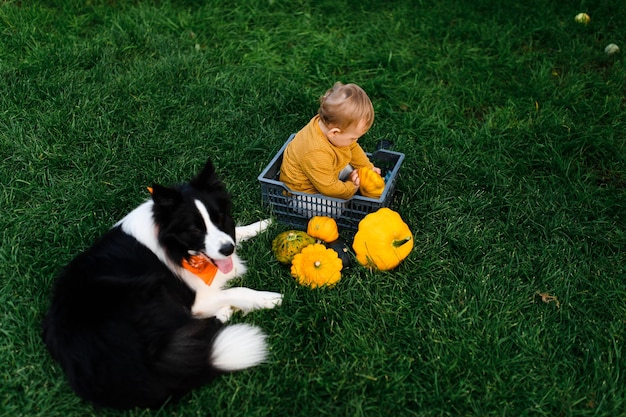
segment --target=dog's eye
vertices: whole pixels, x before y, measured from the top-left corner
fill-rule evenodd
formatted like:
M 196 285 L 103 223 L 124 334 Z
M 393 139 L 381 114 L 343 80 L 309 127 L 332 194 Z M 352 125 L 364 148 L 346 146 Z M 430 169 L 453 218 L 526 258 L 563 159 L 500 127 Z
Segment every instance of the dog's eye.
M 206 233 L 202 229 L 196 226 L 194 226 L 189 230 L 195 235 L 203 235 Z

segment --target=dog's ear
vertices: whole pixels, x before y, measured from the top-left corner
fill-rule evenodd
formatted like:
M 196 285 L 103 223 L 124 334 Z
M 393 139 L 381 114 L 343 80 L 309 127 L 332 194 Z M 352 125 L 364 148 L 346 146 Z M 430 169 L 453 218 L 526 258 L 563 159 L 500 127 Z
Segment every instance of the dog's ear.
M 158 184 L 154 184 L 151 188 L 151 196 L 155 204 L 155 208 L 161 211 L 169 211 L 173 208 L 179 205 L 182 200 L 182 197 L 180 192 L 172 188 L 169 188 Z
M 200 173 L 194 178 L 190 181 L 190 185 L 195 188 L 199 190 L 205 190 L 217 188 L 224 188 L 224 186 L 216 174 L 215 169 L 210 159 L 207 159 L 204 167 Z

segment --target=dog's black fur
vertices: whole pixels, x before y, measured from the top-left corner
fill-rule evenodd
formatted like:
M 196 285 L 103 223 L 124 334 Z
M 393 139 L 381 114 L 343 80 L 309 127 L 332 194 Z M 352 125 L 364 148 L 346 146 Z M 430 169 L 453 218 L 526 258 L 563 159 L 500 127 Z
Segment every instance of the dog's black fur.
M 135 227 L 133 217 L 118 223 L 92 246 L 72 260 L 57 278 L 50 307 L 43 323 L 43 339 L 53 358 L 60 363 L 75 393 L 97 405 L 117 408 L 158 407 L 170 399 L 175 399 L 229 370 L 220 370 L 211 363 L 213 344 L 224 324 L 215 317 L 199 317 L 191 312 L 197 292 L 168 263 L 178 266 L 193 252 L 203 252 L 207 228 L 195 202 L 199 201 L 206 207 L 212 223 L 232 239 L 232 244 L 225 243 L 219 250 L 226 257 L 234 252 L 235 226 L 231 215 L 230 198 L 223 184 L 216 178 L 212 162 L 208 161 L 201 173 L 189 183 L 169 188 L 157 185 L 153 186 L 152 201 L 143 204 L 146 216 L 152 215 L 154 227 L 151 231 L 137 225 L 137 232 L 128 232 Z M 167 263 L 137 238 L 139 234 L 155 235 L 153 243 L 169 257 Z

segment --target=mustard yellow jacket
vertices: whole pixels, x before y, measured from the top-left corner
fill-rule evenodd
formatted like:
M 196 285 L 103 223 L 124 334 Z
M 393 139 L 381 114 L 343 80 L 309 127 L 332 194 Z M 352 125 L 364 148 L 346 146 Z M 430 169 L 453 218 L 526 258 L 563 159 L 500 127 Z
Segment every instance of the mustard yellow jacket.
M 356 169 L 363 167 L 374 168 L 363 150 L 357 142 L 347 147 L 337 147 L 330 143 L 319 127 L 319 116 L 315 115 L 305 127 L 301 129 L 287 146 L 284 152 L 280 175 L 280 180 L 291 190 L 312 194 L 319 193 L 331 197 L 346 199 L 351 198 L 356 190 L 353 182 L 349 180 L 344 182 L 339 179 L 340 172 L 349 164 Z

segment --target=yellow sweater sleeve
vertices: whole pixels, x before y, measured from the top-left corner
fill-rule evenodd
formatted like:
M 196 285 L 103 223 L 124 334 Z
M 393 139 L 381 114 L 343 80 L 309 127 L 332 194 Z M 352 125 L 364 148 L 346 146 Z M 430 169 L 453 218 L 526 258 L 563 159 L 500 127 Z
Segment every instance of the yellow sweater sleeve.
M 364 151 L 358 143 L 354 143 L 351 147 L 351 154 L 352 160 L 351 158 L 350 164 L 353 168 L 358 169 L 362 167 L 373 168 L 374 166 L 372 162 L 369 159 Z

